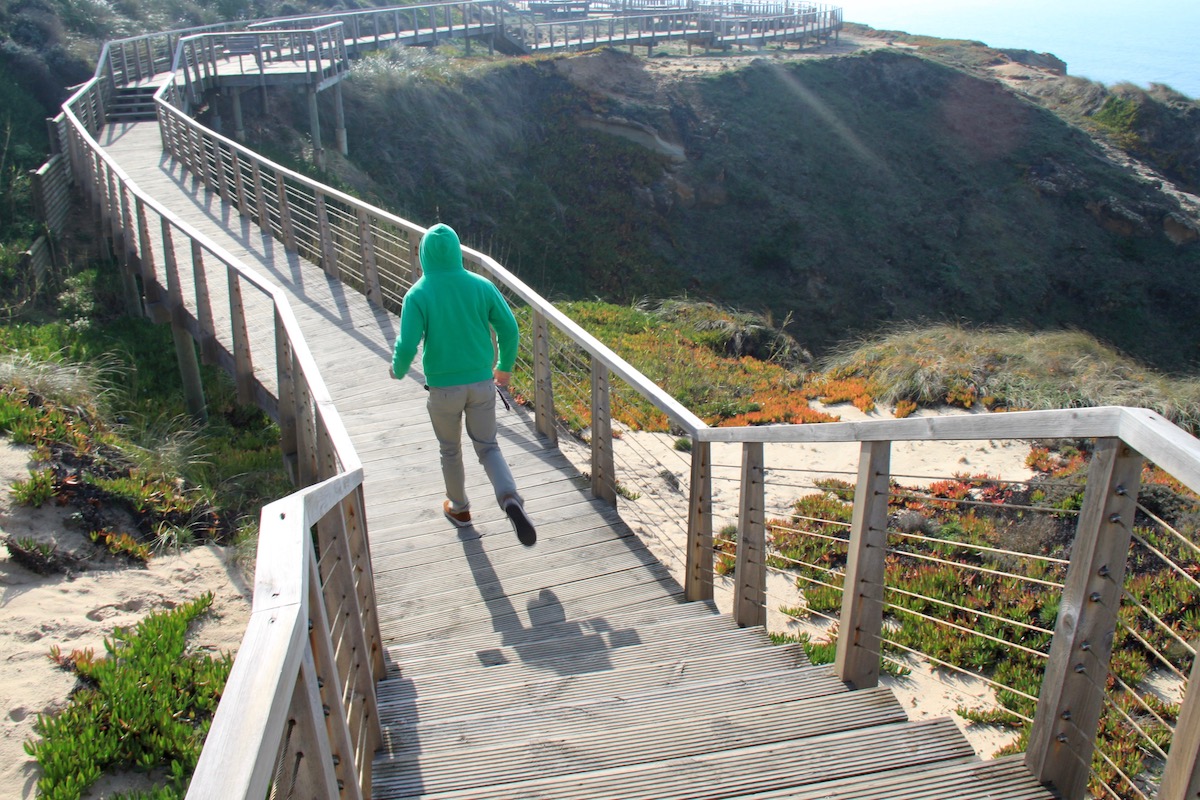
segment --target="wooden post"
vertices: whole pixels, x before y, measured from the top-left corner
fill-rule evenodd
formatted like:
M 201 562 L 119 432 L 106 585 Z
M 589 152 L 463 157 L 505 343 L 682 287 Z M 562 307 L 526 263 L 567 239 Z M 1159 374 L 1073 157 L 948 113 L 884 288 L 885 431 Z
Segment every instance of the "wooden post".
M 324 150 L 322 145 L 316 87 L 310 86 L 306 90 L 307 96 L 311 137 L 312 141 L 314 163 L 320 170 L 325 168 Z
M 1085 796 L 1096 735 L 1103 706 L 1104 690 L 1121 598 L 1143 458 L 1118 439 L 1098 439 L 1091 464 L 1049 658 L 1024 761 L 1037 780 L 1054 785 L 1063 800 L 1079 800 Z
M 886 531 L 890 469 L 890 442 L 862 442 L 850 534 L 848 559 L 844 580 L 842 606 L 836 652 L 835 675 L 860 690 L 878 685 L 880 667 L 880 636 L 882 629 L 887 535 Z
M 352 739 L 356 726 L 351 727 L 347 708 L 343 702 L 343 689 L 348 676 L 344 674 L 335 656 L 339 651 L 354 656 L 352 647 L 340 649 L 331 637 L 331 625 L 322 591 L 322 581 L 314 560 L 310 560 L 308 581 L 310 614 L 313 621 L 309 636 L 316 674 L 320 677 L 318 684 L 322 706 L 328 709 L 326 719 L 335 775 L 343 793 L 338 796 L 352 800 L 363 800 L 363 785 L 358 781 L 355 744 Z M 355 620 L 341 622 L 338 629 L 347 630 L 358 626 Z M 365 772 L 368 784 L 366 797 L 369 797 L 369 768 Z M 324 592 L 330 591 L 327 582 Z
M 232 106 L 234 121 L 234 137 L 239 141 L 245 142 L 246 137 L 244 122 L 244 117 L 241 99 L 242 91 L 235 88 L 231 90 L 232 100 Z
M 297 244 L 286 192 L 286 179 L 283 174 L 276 172 L 276 191 L 280 224 L 285 250 L 292 252 L 297 252 Z
M 192 417 L 203 424 L 207 419 L 206 402 L 194 343 L 188 332 L 186 321 L 187 315 L 182 298 L 171 228 L 169 221 L 164 217 L 161 222 L 161 231 L 164 259 L 164 271 L 166 275 L 172 334 L 176 356 L 180 371 L 188 410 Z
M 255 159 L 251 161 L 252 177 L 252 186 L 254 194 L 256 214 L 261 231 L 269 236 L 271 231 L 269 216 L 266 204 L 266 196 L 264 190 L 259 162 Z
M 275 787 L 280 797 L 303 796 L 309 797 L 338 798 L 339 793 L 327 729 L 326 710 L 320 696 L 319 681 L 310 644 L 305 648 L 289 713 L 288 725 L 291 729 L 289 746 L 284 753 L 284 762 L 279 774 L 279 784 Z
M 335 246 L 329 221 L 326 199 L 324 193 L 318 190 L 315 194 L 315 212 L 321 259 L 321 267 L 326 274 L 336 279 L 340 278 Z
M 275 311 L 275 336 L 276 352 L 278 424 L 280 429 L 281 445 L 281 452 L 285 468 L 293 483 L 299 485 L 297 458 L 299 445 L 297 427 L 294 373 L 293 375 L 294 358 L 290 339 L 277 305 Z
M 335 122 L 335 138 L 338 151 L 344 156 L 348 156 L 348 144 L 347 133 L 345 125 L 345 115 L 341 81 L 334 84 Z
M 365 516 L 365 498 L 361 483 L 354 493 L 343 501 L 343 513 L 347 529 L 347 540 L 353 561 L 363 614 L 362 625 L 366 635 L 372 658 L 372 672 L 376 681 L 381 680 L 386 675 L 386 666 L 383 656 L 384 651 L 378 616 L 378 606 L 371 567 L 371 556 Z M 383 736 L 380 729 L 378 736 Z
M 1194 658 L 1192 668 L 1187 685 L 1187 691 L 1178 716 L 1166 765 L 1157 796 L 1158 800 L 1188 800 L 1200 797 L 1200 658 Z
M 222 147 L 219 140 L 214 139 L 213 144 L 213 157 L 215 162 L 215 166 L 218 194 L 225 203 L 229 203 L 230 197 L 227 173 L 224 160 L 222 153 Z
M 235 194 L 239 214 L 244 217 L 248 215 L 248 206 L 247 202 L 245 180 L 241 165 L 240 156 L 235 148 L 231 152 L 231 168 L 233 173 Z
M 714 592 L 711 467 L 711 443 L 693 440 L 691 455 L 691 475 L 689 496 L 687 554 L 685 581 L 685 595 L 688 600 L 712 600 Z
M 147 215 L 144 201 L 139 197 L 135 197 L 135 211 L 139 248 L 138 265 L 142 280 L 142 290 L 146 300 L 147 310 L 156 323 L 165 321 L 163 317 L 162 298 L 162 288 L 157 277 L 154 256 L 151 244 Z
M 196 316 L 199 329 L 199 342 L 202 358 L 206 364 L 216 364 L 218 360 L 218 344 L 215 333 L 215 323 L 201 246 L 198 241 L 191 239 L 191 246 L 195 300 L 197 307 Z
M 765 487 L 764 446 L 762 442 L 744 442 L 739 513 L 739 527 L 735 565 L 733 611 L 735 621 L 742 627 L 766 625 L 765 577 L 766 573 L 765 530 Z
M 207 139 L 203 129 L 197 128 L 197 165 L 199 169 L 201 178 L 206 189 L 211 192 L 213 189 L 213 170 L 210 168 Z
M 244 405 L 250 405 L 255 402 L 254 389 L 254 376 L 250 343 L 239 276 L 237 270 L 232 266 L 227 265 L 227 273 L 230 314 L 230 323 L 234 364 L 234 373 L 238 402 Z
M 118 233 L 117 247 L 119 247 L 122 282 L 125 291 L 127 312 L 131 316 L 139 316 L 143 314 L 142 299 L 135 272 L 135 263 L 136 251 L 134 245 L 132 214 L 127 186 L 123 181 L 117 181 L 118 199 L 118 218 L 116 229 Z
M 374 239 L 369 217 L 365 208 L 359 207 L 357 212 L 359 247 L 365 286 L 364 291 L 367 301 L 382 308 L 383 302 L 381 285 L 375 253 Z
M 533 308 L 533 329 L 532 333 L 535 389 L 535 427 L 538 432 L 547 438 L 551 445 L 557 446 L 557 429 L 554 410 L 552 373 L 550 354 L 550 328 L 544 314 Z
M 351 758 L 355 750 L 372 754 L 379 744 L 375 734 L 379 731 L 377 702 L 373 674 L 374 662 L 371 643 L 364 625 L 366 615 L 362 605 L 363 598 L 355 584 L 357 565 L 349 543 L 347 520 L 343 513 L 345 506 L 339 502 L 317 525 L 318 545 L 322 565 L 328 565 L 320 577 L 325 608 L 332 615 L 336 608 L 344 616 L 337 628 L 343 632 L 333 654 L 341 680 L 338 691 L 342 696 L 351 698 L 351 707 L 343 712 L 341 719 L 353 718 L 349 737 L 355 740 L 355 749 L 350 751 Z M 318 431 L 318 454 L 322 479 L 336 475 L 338 470 L 333 444 L 322 419 Z M 328 550 L 332 550 L 333 560 L 324 559 Z
M 591 363 L 591 484 L 593 496 L 603 499 L 615 507 L 617 501 L 616 482 L 611 421 L 609 374 L 607 366 L 592 356 Z
M 318 468 L 315 435 L 315 414 L 308 381 L 294 356 L 292 369 L 295 406 L 297 453 L 296 466 L 298 486 L 304 487 L 312 485 L 318 478 Z

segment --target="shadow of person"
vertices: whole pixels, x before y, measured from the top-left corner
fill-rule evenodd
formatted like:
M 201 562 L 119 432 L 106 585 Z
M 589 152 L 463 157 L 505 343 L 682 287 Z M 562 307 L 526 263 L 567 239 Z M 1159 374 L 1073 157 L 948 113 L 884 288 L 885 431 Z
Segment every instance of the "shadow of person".
M 566 608 L 552 589 L 543 588 L 527 598 L 524 620 L 505 591 L 477 533 L 463 528 L 459 534 L 474 581 L 492 618 L 493 628 L 501 637 L 500 647 L 477 651 L 476 655 L 484 666 L 495 666 L 510 663 L 514 658 L 533 667 L 563 675 L 572 675 L 613 669 L 609 653 L 612 648 L 640 643 L 636 630 L 615 631 L 603 618 L 596 617 L 575 621 L 569 620 Z

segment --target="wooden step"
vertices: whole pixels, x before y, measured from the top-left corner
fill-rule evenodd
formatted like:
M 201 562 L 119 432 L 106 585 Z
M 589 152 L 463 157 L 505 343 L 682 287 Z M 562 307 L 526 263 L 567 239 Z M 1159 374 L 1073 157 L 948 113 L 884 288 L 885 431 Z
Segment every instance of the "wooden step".
M 972 760 L 936 766 L 922 766 L 892 771 L 883 775 L 870 775 L 820 783 L 803 789 L 788 789 L 742 796 L 736 800 L 850 800 L 879 800 L 883 798 L 902 800 L 1056 800 L 1058 795 L 1035 780 L 1024 765 L 1023 756 L 1018 755 L 982 762 Z
M 494 683 L 482 677 L 471 687 L 442 692 L 434 686 L 417 686 L 403 679 L 382 681 L 377 687 L 380 719 L 398 721 L 447 719 L 536 707 L 540 704 L 561 704 L 655 690 L 661 687 L 713 682 L 713 677 L 733 674 L 756 675 L 807 663 L 802 649 L 797 646 L 765 648 L 753 648 L 740 652 L 698 656 L 688 659 L 672 659 L 625 668 L 579 675 L 550 676 L 508 683 Z
M 588 698 L 571 703 L 552 704 L 457 718 L 442 722 L 421 720 L 415 716 L 405 721 L 391 720 L 385 729 L 384 746 L 386 752 L 395 753 L 416 747 L 422 749 L 451 748 L 479 743 L 620 729 L 632 722 L 665 721 L 693 717 L 699 713 L 714 714 L 849 692 L 845 683 L 838 680 L 826 666 L 789 667 L 765 673 L 728 675 L 712 672 L 707 680 L 692 683 L 692 692 L 703 697 L 702 703 L 681 703 L 677 686 L 667 685 L 649 689 L 644 688 L 609 696 Z
M 443 643 L 440 647 L 433 647 L 422 641 L 389 646 L 386 653 L 393 663 L 387 677 L 396 677 L 402 668 L 405 675 L 435 673 L 443 659 L 453 660 L 462 655 L 473 657 L 478 651 L 540 641 L 549 636 L 569 635 L 573 631 L 581 633 L 579 620 L 565 620 L 518 631 L 486 631 L 474 638 L 462 637 Z M 622 608 L 608 614 L 602 620 L 590 621 L 586 629 L 599 634 L 632 629 L 637 631 L 639 641 L 656 641 L 664 630 L 668 635 L 677 626 L 697 620 L 716 620 L 715 629 L 737 628 L 729 615 L 720 615 L 711 601 L 699 601 L 662 604 L 635 609 Z M 620 645 L 627 637 L 617 636 L 615 644 Z
M 464 601 L 460 604 L 411 610 L 406 616 L 396 610 L 403 604 L 387 601 L 383 592 L 378 592 L 381 626 L 385 642 L 425 639 L 432 643 L 488 629 L 515 630 L 530 627 L 526 609 L 533 603 L 548 603 L 548 596 L 566 610 L 567 618 L 579 620 L 601 617 L 614 609 L 682 597 L 682 590 L 664 567 L 639 567 L 571 580 L 548 589 L 534 584 L 521 584 L 522 589 L 505 595 L 503 599 Z
M 494 685 L 506 685 L 562 676 L 602 675 L 613 671 L 669 662 L 685 663 L 703 654 L 767 651 L 775 647 L 757 630 L 737 630 L 713 633 L 698 628 L 694 638 L 670 640 L 657 643 L 611 648 L 604 637 L 597 635 L 574 637 L 558 646 L 558 642 L 526 644 L 513 649 L 514 661 L 487 666 L 481 665 L 500 655 L 495 650 L 478 653 L 477 666 L 460 671 L 445 671 L 430 675 L 407 676 L 413 683 L 418 694 L 428 691 L 447 693 L 459 689 L 468 690 L 482 682 Z
M 561 623 L 525 631 L 521 641 L 512 641 L 502 636 L 473 650 L 458 650 L 440 655 L 431 654 L 426 658 L 408 660 L 387 675 L 423 681 L 454 679 L 474 676 L 484 672 L 493 680 L 510 673 L 552 669 L 561 674 L 578 674 L 606 669 L 630 660 L 655 660 L 671 654 L 678 656 L 695 650 L 708 649 L 727 642 L 737 642 L 766 647 L 773 647 L 759 629 L 739 629 L 727 617 L 709 616 L 629 627 L 616 626 L 606 619 Z
M 703 696 L 693 692 L 679 692 L 678 702 L 694 710 L 691 716 L 660 721 L 631 714 L 629 723 L 602 730 L 554 736 L 541 735 L 515 740 L 502 733 L 490 741 L 479 743 L 458 742 L 454 747 L 425 751 L 419 738 L 411 747 L 375 760 L 375 792 L 404 796 L 415 793 L 463 790 L 519 781 L 535 774 L 540 779 L 604 770 L 786 741 L 797 741 L 872 725 L 905 723 L 905 713 L 889 690 L 875 689 L 716 713 L 704 710 Z
M 797 787 L 857 776 L 880 775 L 892 770 L 972 758 L 974 753 L 951 720 L 941 719 L 917 722 L 904 722 L 818 736 L 618 767 L 444 791 L 425 786 L 419 775 L 411 776 L 397 792 L 385 781 L 376 781 L 373 792 L 377 800 L 423 797 L 427 800 L 471 800 L 559 798 L 574 800 L 714 800 L 732 797 L 755 797 L 781 786 Z

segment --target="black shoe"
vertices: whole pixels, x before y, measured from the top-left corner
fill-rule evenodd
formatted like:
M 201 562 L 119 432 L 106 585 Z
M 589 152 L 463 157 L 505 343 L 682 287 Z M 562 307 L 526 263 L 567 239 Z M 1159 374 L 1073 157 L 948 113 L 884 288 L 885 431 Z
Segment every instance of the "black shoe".
M 504 510 L 513 526 L 520 543 L 527 547 L 535 544 L 537 539 L 535 528 L 520 503 L 514 501 L 507 503 Z

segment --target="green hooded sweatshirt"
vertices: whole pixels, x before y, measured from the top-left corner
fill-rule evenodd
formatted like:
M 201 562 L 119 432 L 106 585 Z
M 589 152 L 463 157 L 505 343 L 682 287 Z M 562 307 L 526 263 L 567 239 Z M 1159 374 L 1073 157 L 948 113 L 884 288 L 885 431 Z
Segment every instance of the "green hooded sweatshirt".
M 438 387 L 461 385 L 491 380 L 495 369 L 511 373 L 516 358 L 518 339 L 518 327 L 512 312 L 495 285 L 485 277 L 464 270 L 460 241 L 455 231 L 447 225 L 437 224 L 427 231 L 420 242 L 420 258 L 423 275 L 406 294 L 402 306 L 399 337 L 395 344 L 392 363 L 393 374 L 400 379 L 407 373 L 415 357 L 418 345 L 423 341 L 422 366 L 427 386 Z M 499 352 L 497 357 L 492 338 L 494 329 Z

